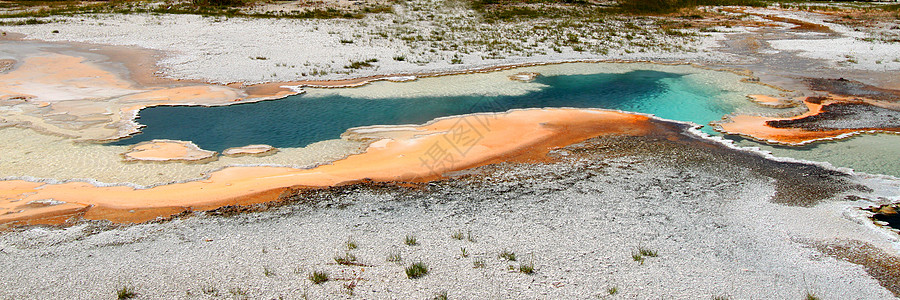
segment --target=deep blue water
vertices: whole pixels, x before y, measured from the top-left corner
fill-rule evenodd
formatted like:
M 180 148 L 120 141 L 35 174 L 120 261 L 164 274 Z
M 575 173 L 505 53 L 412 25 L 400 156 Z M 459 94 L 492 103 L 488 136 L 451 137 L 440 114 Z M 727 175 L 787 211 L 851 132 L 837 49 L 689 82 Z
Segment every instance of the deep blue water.
M 319 141 L 338 138 L 348 128 L 369 125 L 420 124 L 438 117 L 479 112 L 494 112 L 520 108 L 565 107 L 614 109 L 655 114 L 664 118 L 705 124 L 733 111 L 733 106 L 709 100 L 722 91 L 713 86 L 705 86 L 686 81 L 681 74 L 644 70 L 639 70 L 621 74 L 568 75 L 540 77 L 535 81 L 550 87 L 520 96 L 473 96 L 367 99 L 362 99 L 339 96 L 314 97 L 294 96 L 279 100 L 218 107 L 169 106 L 148 108 L 141 111 L 139 122 L 146 126 L 141 134 L 111 143 L 115 145 L 128 145 L 154 139 L 168 139 L 192 141 L 204 149 L 218 151 L 231 147 L 253 144 L 266 144 L 278 147 L 301 147 Z M 397 84 L 397 88 L 403 88 L 403 84 Z

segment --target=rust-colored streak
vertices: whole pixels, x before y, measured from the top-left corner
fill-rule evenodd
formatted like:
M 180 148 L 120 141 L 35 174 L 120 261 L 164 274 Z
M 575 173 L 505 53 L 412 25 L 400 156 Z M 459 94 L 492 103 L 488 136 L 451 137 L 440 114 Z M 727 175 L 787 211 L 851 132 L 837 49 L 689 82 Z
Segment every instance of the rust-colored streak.
M 796 25 L 795 27 L 791 28 L 792 30 L 805 31 L 825 33 L 835 33 L 827 26 L 818 24 L 795 19 L 783 17 L 766 15 L 762 17 L 768 20 Z
M 834 103 L 845 102 L 857 102 L 862 101 L 839 97 L 833 97 L 825 100 L 810 98 L 805 98 L 803 102 L 809 110 L 805 113 L 787 118 L 744 115 L 732 116 L 728 122 L 718 124 L 717 130 L 724 133 L 743 136 L 764 142 L 791 145 L 801 145 L 812 141 L 835 138 L 855 132 L 874 130 L 879 130 L 883 128 L 853 129 L 811 130 L 800 128 L 778 128 L 770 126 L 768 121 L 797 120 L 821 114 L 823 106 Z

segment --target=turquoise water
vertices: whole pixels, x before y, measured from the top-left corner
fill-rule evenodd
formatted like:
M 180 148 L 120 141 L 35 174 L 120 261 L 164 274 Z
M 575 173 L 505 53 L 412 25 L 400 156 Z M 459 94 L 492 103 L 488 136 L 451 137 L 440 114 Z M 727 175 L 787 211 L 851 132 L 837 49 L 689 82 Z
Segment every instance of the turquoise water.
M 712 83 L 700 84 L 683 74 L 651 70 L 633 70 L 626 73 L 542 76 L 532 82 L 544 86 L 538 90 L 515 96 L 457 96 L 365 99 L 335 95 L 314 97 L 302 95 L 288 97 L 280 100 L 218 107 L 153 107 L 142 110 L 138 121 L 145 126 L 143 133 L 112 143 L 118 145 L 127 145 L 154 139 L 168 139 L 192 141 L 204 149 L 218 151 L 231 147 L 253 144 L 266 144 L 278 147 L 302 147 L 314 142 L 337 138 L 349 128 L 370 125 L 420 124 L 438 117 L 481 112 L 498 112 L 512 109 L 554 107 L 603 108 L 654 114 L 662 118 L 706 124 L 736 110 L 735 102 L 715 101 L 731 91 L 725 90 Z M 397 84 L 397 88 L 403 88 L 403 84 Z
M 738 146 L 757 147 L 770 152 L 775 156 L 788 157 L 812 161 L 829 162 L 835 165 L 873 174 L 882 174 L 900 177 L 900 154 L 900 135 L 890 134 L 866 134 L 857 135 L 845 140 L 815 143 L 798 147 L 767 145 L 744 139 L 736 138 Z

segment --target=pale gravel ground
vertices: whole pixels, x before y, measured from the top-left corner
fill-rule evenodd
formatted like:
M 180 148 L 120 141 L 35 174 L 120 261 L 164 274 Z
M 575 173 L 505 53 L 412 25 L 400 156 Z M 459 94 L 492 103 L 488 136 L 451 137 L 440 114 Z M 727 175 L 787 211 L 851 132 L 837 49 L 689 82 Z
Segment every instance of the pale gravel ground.
M 441 1 L 423 0 L 414 3 L 429 11 L 407 11 L 399 6 L 397 15 L 372 15 L 362 20 L 308 20 L 286 19 L 222 18 L 189 15 L 162 15 L 140 14 L 116 15 L 84 15 L 72 17 L 54 17 L 57 23 L 16 26 L 0 26 L 0 30 L 25 34 L 27 38 L 49 41 L 72 41 L 103 44 L 136 46 L 168 52 L 159 64 L 165 76 L 182 79 L 198 79 L 218 83 L 244 82 L 250 83 L 312 79 L 350 78 L 382 74 L 415 73 L 462 70 L 500 65 L 539 62 L 556 62 L 589 59 L 677 61 L 692 60 L 727 60 L 728 56 L 707 51 L 717 43 L 716 38 L 706 37 L 692 42 L 677 38 L 649 34 L 653 39 L 690 47 L 697 51 L 640 51 L 636 46 L 613 46 L 607 54 L 574 51 L 563 46 L 560 53 L 550 50 L 550 45 L 535 42 L 543 36 L 529 32 L 528 24 L 490 25 L 468 33 L 453 32 L 446 43 L 464 44 L 467 39 L 484 39 L 479 34 L 496 35 L 497 39 L 514 41 L 523 50 L 512 50 L 510 55 L 496 55 L 480 50 L 464 53 L 447 49 L 435 49 L 431 42 L 409 43 L 400 40 L 401 32 L 416 30 L 412 33 L 427 36 L 433 31 L 446 30 L 447 25 L 478 26 L 473 12 L 465 8 L 443 7 Z M 373 58 L 379 60 L 374 68 L 346 69 L 351 61 L 362 61 Z M 447 20 L 421 21 L 422 14 L 437 13 L 447 15 Z M 584 39 L 590 39 L 590 32 L 572 32 Z M 608 21 L 606 26 L 621 26 L 621 21 Z M 457 54 L 462 64 L 454 64 L 450 61 Z M 610 40 L 594 40 L 599 44 L 608 44 Z M 393 60 L 402 55 L 406 61 Z M 318 75 L 323 71 L 329 74 Z
M 171 78 L 196 79 L 219 83 L 242 82 L 250 83 L 315 79 L 334 79 L 389 74 L 462 70 L 498 65 L 590 59 L 615 60 L 689 61 L 711 63 L 728 63 L 742 58 L 714 50 L 729 35 L 757 29 L 744 27 L 716 28 L 722 32 L 703 33 L 693 38 L 679 38 L 650 32 L 638 34 L 638 41 L 664 42 L 684 46 L 691 50 L 642 49 L 611 37 L 596 39 L 590 32 L 608 26 L 621 32 L 621 20 L 607 20 L 606 24 L 567 33 L 577 35 L 583 40 L 607 48 L 609 53 L 579 52 L 563 45 L 560 53 L 550 50 L 554 44 L 537 42 L 548 35 L 534 32 L 528 23 L 495 24 L 485 27 L 476 22 L 477 16 L 470 10 L 429 0 L 409 2 L 408 6 L 395 6 L 396 15 L 376 14 L 361 20 L 305 20 L 204 17 L 193 15 L 163 15 L 141 14 L 115 15 L 83 15 L 72 17 L 54 17 L 55 23 L 17 26 L 0 26 L 0 30 L 25 34 L 30 39 L 136 46 L 168 52 L 159 64 L 164 75 Z M 821 60 L 831 67 L 841 70 L 891 71 L 900 69 L 900 44 L 864 41 L 871 33 L 828 22 L 826 16 L 804 12 L 749 8 L 748 12 L 791 18 L 828 26 L 839 34 L 828 36 L 823 34 L 794 32 L 789 38 L 767 41 L 775 51 L 790 52 L 803 57 Z M 450 45 L 486 40 L 495 39 L 522 49 L 504 49 L 499 54 L 474 46 L 465 46 L 459 51 L 444 48 Z M 442 41 L 407 42 L 400 40 L 416 34 L 427 37 L 435 31 L 447 30 L 447 25 L 475 30 L 467 33 L 451 30 Z M 346 69 L 351 61 L 373 59 L 379 59 L 374 68 Z M 422 14 L 438 14 L 435 20 L 423 19 Z M 450 63 L 455 56 L 462 64 Z M 399 56 L 405 57 L 405 61 L 393 60 Z M 766 20 L 751 15 L 750 19 Z
M 814 39 L 804 38 L 767 41 L 774 48 L 781 51 L 792 51 L 797 52 L 799 56 L 824 60 L 830 63 L 832 67 L 843 69 L 849 69 L 879 71 L 895 71 L 900 70 L 900 43 L 885 43 L 862 40 L 871 37 L 870 33 L 853 29 L 847 26 L 828 22 L 828 17 L 818 14 L 800 11 L 786 11 L 766 9 L 751 9 L 747 12 L 784 17 L 826 26 L 840 35 L 832 36 L 819 33 L 806 33 Z M 883 31 L 891 31 L 890 24 L 881 26 Z
M 203 215 L 169 222 L 103 230 L 85 224 L 62 230 L 36 228 L 0 235 L 0 282 L 4 283 L 3 299 L 112 298 L 116 290 L 129 283 L 143 299 L 251 298 L 347 298 L 340 280 L 314 286 L 306 277 L 311 270 L 326 270 L 334 277 L 361 276 L 355 291 L 358 298 L 385 299 L 426 299 L 443 290 L 453 299 L 585 299 L 604 294 L 608 287 L 617 286 L 620 294 L 608 299 L 705 299 L 726 295 L 736 299 L 801 299 L 808 290 L 825 299 L 885 299 L 894 297 L 857 265 L 822 255 L 803 243 L 808 240 L 858 239 L 883 242 L 885 238 L 841 215 L 849 206 L 841 201 L 809 208 L 784 206 L 767 202 L 774 192 L 771 179 L 761 178 L 737 166 L 710 164 L 674 167 L 672 160 L 647 160 L 638 156 L 603 160 L 571 162 L 547 166 L 504 168 L 485 177 L 433 184 L 418 192 L 375 188 L 354 188 L 312 198 L 314 204 L 294 204 L 268 211 L 227 217 Z M 516 252 L 520 261 L 534 260 L 537 272 L 531 276 L 506 270 L 509 264 L 495 257 L 503 248 Z M 360 245 L 351 252 L 369 267 L 341 267 L 332 262 L 349 236 Z M 415 281 L 405 278 L 402 266 L 421 260 L 429 266 L 430 274 Z M 643 265 L 632 260 L 631 252 L 642 246 L 659 251 L 659 257 L 647 259 Z M 454 240 L 449 235 L 455 230 L 472 231 L 476 242 Z M 403 265 L 384 261 L 393 250 L 402 253 Z M 420 246 L 402 245 L 405 234 L 417 234 Z M 481 257 L 486 261 L 485 269 L 473 269 L 473 259 Z M 467 258 L 460 257 L 460 246 L 472 254 Z M 231 294 L 238 287 L 247 295 Z M 264 267 L 276 275 L 265 277 Z

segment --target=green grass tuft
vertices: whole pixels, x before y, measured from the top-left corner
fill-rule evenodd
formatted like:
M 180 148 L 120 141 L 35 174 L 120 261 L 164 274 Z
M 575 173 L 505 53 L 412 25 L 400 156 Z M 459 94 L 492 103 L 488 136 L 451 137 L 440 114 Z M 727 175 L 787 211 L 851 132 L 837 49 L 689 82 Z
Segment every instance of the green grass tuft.
M 126 285 L 117 291 L 117 299 L 130 299 L 136 297 L 136 293 L 134 292 L 132 288 Z
M 390 253 L 389 253 L 386 259 L 389 262 L 398 262 L 402 261 L 402 257 L 400 252 L 395 251 Z
M 348 295 L 350 296 L 354 296 L 355 294 L 355 288 L 357 285 L 356 281 L 353 281 L 343 284 L 343 292 Z
M 247 293 L 248 292 L 238 287 L 235 288 L 233 288 L 229 289 L 229 293 L 230 293 L 235 296 L 245 296 Z
M 419 278 L 428 274 L 428 268 L 424 263 L 420 262 L 416 262 L 405 268 L 405 272 L 408 278 L 413 279 Z
M 414 235 L 406 235 L 405 238 L 404 243 L 409 246 L 414 246 L 418 245 L 417 237 Z
M 217 296 L 219 295 L 219 292 L 217 288 L 213 286 L 205 286 L 201 289 L 203 293 L 208 295 Z
M 369 59 L 365 61 L 351 61 L 349 65 L 348 65 L 343 68 L 350 69 L 358 69 L 375 66 L 372 64 L 379 61 L 377 60 L 379 59 Z
M 358 244 L 352 238 L 348 238 L 344 245 L 347 251 L 352 250 L 353 250 L 358 248 Z
M 608 295 L 614 295 L 618 293 L 619 291 L 617 286 L 611 286 L 606 289 Z
M 316 284 L 320 284 L 329 281 L 329 276 L 327 272 L 323 271 L 313 271 L 308 277 L 312 282 Z
M 447 300 L 449 299 L 448 294 L 449 293 L 445 290 L 438 293 L 436 293 L 435 297 L 432 299 L 437 300 Z
M 477 242 L 475 235 L 473 235 L 471 231 L 468 231 L 466 235 L 467 242 L 468 241 L 473 243 Z
M 761 7 L 769 5 L 766 1 L 758 0 L 621 0 L 618 7 L 621 12 L 633 14 L 663 14 L 675 12 L 685 8 L 693 8 L 699 6 L 746 6 Z
M 516 254 L 513 252 L 506 249 L 503 249 L 498 255 L 498 257 L 504 259 L 508 261 L 516 261 Z
M 638 251 L 642 256 L 651 257 L 657 257 L 658 255 L 658 253 L 654 250 L 649 249 L 641 247 L 641 248 L 638 249 Z
M 478 258 L 473 261 L 473 268 L 484 268 L 485 266 L 485 260 L 482 258 Z
M 633 254 L 632 252 L 632 257 L 634 261 L 640 262 L 640 264 L 643 264 L 645 260 L 643 256 L 638 252 L 634 252 Z
M 534 273 L 534 266 L 533 262 L 528 262 L 530 263 L 524 263 L 520 264 L 519 269 L 518 267 L 519 272 L 526 274 L 530 274 L 529 275 Z
M 338 255 L 334 257 L 334 261 L 339 264 L 342 265 L 352 265 L 356 264 L 357 258 L 352 254 L 348 252 L 347 252 L 343 254 L 345 255 Z

